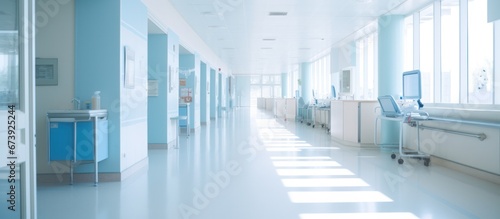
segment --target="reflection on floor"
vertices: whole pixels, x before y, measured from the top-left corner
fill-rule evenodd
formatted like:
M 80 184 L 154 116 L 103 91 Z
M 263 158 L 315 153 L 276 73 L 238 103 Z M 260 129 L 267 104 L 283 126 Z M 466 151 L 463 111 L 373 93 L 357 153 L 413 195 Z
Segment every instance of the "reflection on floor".
M 38 219 L 75 218 L 106 218 L 134 219 L 138 218 L 179 219 L 188 218 L 211 219 L 268 219 L 381 218 L 411 219 L 416 218 L 497 218 L 500 213 L 500 185 L 489 183 L 437 165 L 426 167 L 420 163 L 409 160 L 402 166 L 389 158 L 390 150 L 362 149 L 342 146 L 332 141 L 325 131 L 298 123 L 276 120 L 267 113 L 255 109 L 239 108 L 228 115 L 201 128 L 188 139 L 181 138 L 181 149 L 149 150 L 149 169 L 122 182 L 102 183 L 96 188 L 90 183 L 77 183 L 73 185 L 38 185 Z

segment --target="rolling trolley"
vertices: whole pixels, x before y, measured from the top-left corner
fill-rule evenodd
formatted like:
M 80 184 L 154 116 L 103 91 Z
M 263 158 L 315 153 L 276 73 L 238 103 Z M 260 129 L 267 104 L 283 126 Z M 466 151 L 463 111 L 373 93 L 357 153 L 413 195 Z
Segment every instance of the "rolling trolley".
M 414 158 L 423 160 L 425 166 L 429 166 L 430 162 L 430 155 L 422 152 L 420 148 L 420 130 L 419 125 L 420 121 L 428 120 L 428 114 L 425 112 L 419 112 L 417 113 L 411 113 L 411 114 L 398 117 L 389 117 L 381 115 L 377 117 L 375 123 L 375 127 L 378 127 L 378 120 L 394 121 L 399 123 L 399 142 L 398 147 L 399 155 L 399 159 L 397 160 L 399 164 L 404 164 L 404 158 Z M 417 131 L 417 151 L 405 151 L 403 148 L 403 127 L 405 123 L 412 127 L 416 127 Z M 377 137 L 378 135 L 377 128 L 375 128 L 375 144 L 379 146 Z M 398 158 L 394 151 L 391 155 L 392 160 Z
M 309 125 L 313 128 L 314 128 L 316 124 L 315 123 L 315 112 L 316 106 L 311 104 L 312 105 L 308 105 L 306 112 L 307 120 L 306 119 L 307 125 Z

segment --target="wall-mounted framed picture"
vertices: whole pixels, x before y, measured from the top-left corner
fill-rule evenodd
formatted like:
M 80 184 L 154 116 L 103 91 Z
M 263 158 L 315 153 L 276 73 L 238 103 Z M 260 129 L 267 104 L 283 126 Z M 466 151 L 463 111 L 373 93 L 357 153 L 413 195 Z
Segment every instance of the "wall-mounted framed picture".
M 135 53 L 130 47 L 126 46 L 124 50 L 124 57 L 125 55 L 124 65 L 125 69 L 124 70 L 124 87 L 127 88 L 131 88 L 131 89 L 135 87 Z
M 56 58 L 37 58 L 36 61 L 35 73 L 36 83 L 37 86 L 54 86 L 58 85 L 58 59 Z

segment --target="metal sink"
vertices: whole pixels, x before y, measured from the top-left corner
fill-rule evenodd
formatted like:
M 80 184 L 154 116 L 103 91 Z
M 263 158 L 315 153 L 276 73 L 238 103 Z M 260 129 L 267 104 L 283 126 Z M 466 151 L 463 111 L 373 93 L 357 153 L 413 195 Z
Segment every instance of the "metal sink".
M 68 119 L 81 120 L 90 120 L 90 118 L 95 117 L 107 117 L 107 110 L 103 109 L 99 110 L 51 110 L 47 112 L 47 116 L 49 119 L 54 118 Z

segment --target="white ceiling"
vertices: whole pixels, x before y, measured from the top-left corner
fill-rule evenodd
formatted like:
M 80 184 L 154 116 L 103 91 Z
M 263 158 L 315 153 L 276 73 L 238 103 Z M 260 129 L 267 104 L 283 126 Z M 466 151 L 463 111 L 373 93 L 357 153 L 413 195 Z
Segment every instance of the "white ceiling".
M 407 14 L 427 4 L 433 0 L 169 0 L 177 10 L 198 34 L 217 55 L 230 66 L 233 74 L 275 74 L 288 72 L 290 67 L 296 64 L 309 61 L 312 57 L 321 53 L 353 36 L 353 33 L 374 22 L 380 16 L 386 14 Z M 270 12 L 286 12 L 287 16 L 269 16 Z

